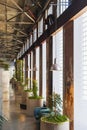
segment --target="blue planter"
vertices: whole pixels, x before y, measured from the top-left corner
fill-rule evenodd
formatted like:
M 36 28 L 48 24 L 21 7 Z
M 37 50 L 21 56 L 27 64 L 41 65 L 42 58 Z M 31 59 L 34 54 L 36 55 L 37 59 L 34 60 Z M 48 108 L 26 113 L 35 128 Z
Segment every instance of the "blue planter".
M 36 120 L 37 118 L 37 120 L 41 118 L 43 116 L 49 113 L 50 113 L 50 109 L 46 107 L 36 107 L 34 110 L 34 116 Z

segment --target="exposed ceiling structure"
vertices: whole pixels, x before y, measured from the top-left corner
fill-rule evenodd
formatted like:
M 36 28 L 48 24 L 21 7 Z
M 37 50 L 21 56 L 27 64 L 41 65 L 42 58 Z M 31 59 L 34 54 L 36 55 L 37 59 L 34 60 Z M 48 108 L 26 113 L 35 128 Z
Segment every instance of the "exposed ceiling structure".
M 23 46 L 24 41 L 28 36 L 30 28 L 34 25 L 38 18 L 38 17 L 41 13 L 47 1 L 48 0 L 0 0 L 0 59 L 6 59 L 8 61 L 12 61 L 17 55 L 17 54 L 22 46 Z

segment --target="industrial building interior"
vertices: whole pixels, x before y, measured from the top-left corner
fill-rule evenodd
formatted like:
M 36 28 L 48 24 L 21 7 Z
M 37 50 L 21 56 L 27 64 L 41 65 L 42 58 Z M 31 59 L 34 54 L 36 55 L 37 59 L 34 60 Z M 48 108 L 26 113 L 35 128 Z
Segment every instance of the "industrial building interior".
M 54 130 L 87 130 L 87 125 L 86 121 L 87 113 L 87 0 L 0 0 L 0 130 L 49 130 L 47 129 Z M 49 96 L 53 96 L 51 95 L 56 94 L 60 95 L 62 105 L 61 110 L 61 115 L 65 115 L 68 117 L 69 121 L 68 125 L 60 128 L 59 126 L 55 127 L 56 126 L 43 125 L 43 117 L 49 115 L 50 109 L 50 105 Z M 33 89 L 36 84 L 36 92 L 38 93 L 34 93 Z M 57 111 L 53 105 L 53 112 Z M 41 117 L 38 118 L 40 119 L 36 119 L 36 115 Z M 38 103 L 38 99 L 40 99 L 40 104 Z M 38 115 L 37 109 L 40 113 Z M 33 94 L 36 94 L 35 98 Z M 29 103 L 31 98 L 31 104 Z M 53 116 L 52 113 L 51 111 L 51 116 Z

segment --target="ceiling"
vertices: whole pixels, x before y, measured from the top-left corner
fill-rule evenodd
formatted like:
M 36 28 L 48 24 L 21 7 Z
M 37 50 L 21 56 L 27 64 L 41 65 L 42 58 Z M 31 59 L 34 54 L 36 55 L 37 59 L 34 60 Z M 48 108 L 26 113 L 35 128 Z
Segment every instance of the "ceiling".
M 28 36 L 29 32 L 31 28 L 35 23 L 37 20 L 39 16 L 42 12 L 44 7 L 46 4 L 48 0 L 0 0 L 0 59 L 4 59 L 8 61 L 11 61 L 16 58 L 17 55 L 21 47 L 22 47 L 25 40 Z

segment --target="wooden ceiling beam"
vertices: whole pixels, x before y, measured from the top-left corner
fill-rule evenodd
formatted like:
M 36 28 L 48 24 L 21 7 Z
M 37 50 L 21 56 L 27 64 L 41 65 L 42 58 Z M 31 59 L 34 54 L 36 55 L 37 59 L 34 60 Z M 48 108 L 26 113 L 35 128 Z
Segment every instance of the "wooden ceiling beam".
M 30 24 L 34 24 L 31 22 L 26 22 L 22 21 L 24 22 L 16 21 L 0 21 L 0 23 L 8 24 L 6 23 L 11 24 L 23 24 L 27 25 Z
M 8 5 L 8 4 L 0 2 L 1 5 L 6 6 L 12 9 L 18 10 L 18 8 L 13 7 Z
M 32 21 L 35 23 L 35 21 L 31 16 L 26 13 L 28 12 L 24 12 L 24 10 L 13 0 L 11 0 L 14 5 L 23 13 Z

